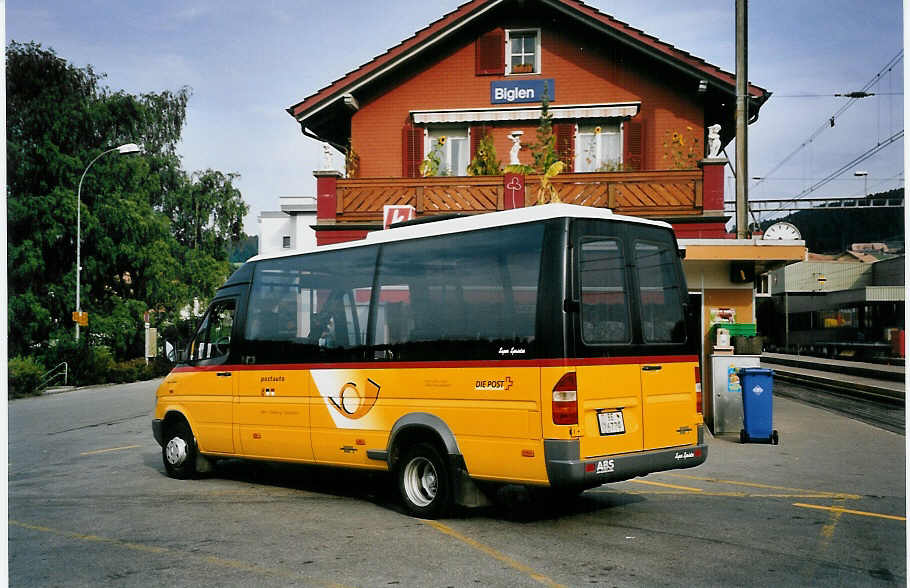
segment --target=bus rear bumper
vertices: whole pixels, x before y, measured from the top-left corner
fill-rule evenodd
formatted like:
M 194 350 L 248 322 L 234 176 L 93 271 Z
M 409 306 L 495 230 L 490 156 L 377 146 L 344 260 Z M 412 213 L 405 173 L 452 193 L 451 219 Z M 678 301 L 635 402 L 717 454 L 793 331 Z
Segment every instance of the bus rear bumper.
M 704 443 L 632 453 L 600 456 L 588 459 L 579 459 L 579 441 L 545 440 L 546 467 L 551 487 L 591 488 L 610 482 L 617 482 L 652 473 L 669 470 L 695 467 L 707 461 L 708 446 Z

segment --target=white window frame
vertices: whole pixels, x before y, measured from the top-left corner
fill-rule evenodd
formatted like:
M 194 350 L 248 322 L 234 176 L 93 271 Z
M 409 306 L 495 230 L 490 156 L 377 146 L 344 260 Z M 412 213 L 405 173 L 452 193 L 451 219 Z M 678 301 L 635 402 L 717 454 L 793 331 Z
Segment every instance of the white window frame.
M 586 155 L 582 147 L 582 138 L 588 136 L 595 135 L 593 131 L 586 130 L 599 126 L 603 127 L 615 125 L 618 129 L 617 135 L 619 143 L 618 158 L 615 160 L 622 170 L 623 158 L 623 124 L 621 119 L 604 119 L 600 120 L 580 121 L 575 127 L 574 171 L 580 173 L 591 170 L 583 170 L 583 165 Z M 604 165 L 603 142 L 600 140 L 595 142 L 594 165 L 594 173 L 599 168 Z
M 540 75 L 541 71 L 541 29 L 537 28 L 524 28 L 522 29 L 506 29 L 505 34 L 505 75 Z M 511 46 L 511 34 L 524 35 L 531 33 L 535 34 L 535 60 L 533 72 L 518 72 L 513 74 L 511 70 L 512 55 Z
M 470 164 L 471 153 L 470 144 L 470 127 L 461 125 L 453 126 L 446 125 L 442 126 L 433 125 L 425 129 L 425 137 L 424 152 L 426 158 L 435 146 L 436 138 L 439 134 L 447 137 L 446 143 L 443 147 L 443 159 L 441 163 L 446 165 L 452 161 L 452 151 L 453 141 L 447 140 L 450 138 L 464 139 L 466 150 L 462 170 L 450 170 L 446 167 L 440 169 L 440 175 L 444 175 L 444 172 L 449 171 L 449 175 L 455 177 L 467 176 L 467 168 Z

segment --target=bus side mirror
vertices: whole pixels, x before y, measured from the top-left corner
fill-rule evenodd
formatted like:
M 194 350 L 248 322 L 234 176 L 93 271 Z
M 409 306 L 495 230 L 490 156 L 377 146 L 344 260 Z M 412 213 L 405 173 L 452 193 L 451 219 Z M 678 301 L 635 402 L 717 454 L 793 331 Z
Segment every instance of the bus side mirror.
M 176 350 L 176 363 L 181 364 L 186 363 L 187 359 L 187 352 L 185 348 L 180 348 Z

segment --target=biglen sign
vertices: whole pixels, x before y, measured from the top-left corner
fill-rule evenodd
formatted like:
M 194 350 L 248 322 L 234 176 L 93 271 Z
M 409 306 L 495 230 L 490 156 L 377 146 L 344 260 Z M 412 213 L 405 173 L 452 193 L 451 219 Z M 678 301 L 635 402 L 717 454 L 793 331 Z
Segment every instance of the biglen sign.
M 555 97 L 555 84 L 554 79 L 535 79 L 531 80 L 501 81 L 493 81 L 490 86 L 491 96 L 491 104 L 536 103 L 541 102 L 546 88 L 548 100 L 553 101 Z

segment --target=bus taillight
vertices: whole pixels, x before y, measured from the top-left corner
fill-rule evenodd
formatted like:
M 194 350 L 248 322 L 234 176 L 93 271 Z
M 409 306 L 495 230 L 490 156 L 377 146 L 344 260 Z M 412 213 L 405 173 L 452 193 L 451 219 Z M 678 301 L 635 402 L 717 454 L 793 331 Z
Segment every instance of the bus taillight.
M 562 376 L 553 389 L 552 408 L 553 423 L 560 425 L 573 425 L 578 423 L 577 385 L 575 372 L 568 372 Z
M 695 382 L 696 404 L 697 413 L 702 415 L 703 411 L 703 396 L 700 370 L 700 366 L 696 365 L 694 369 L 695 371 Z

